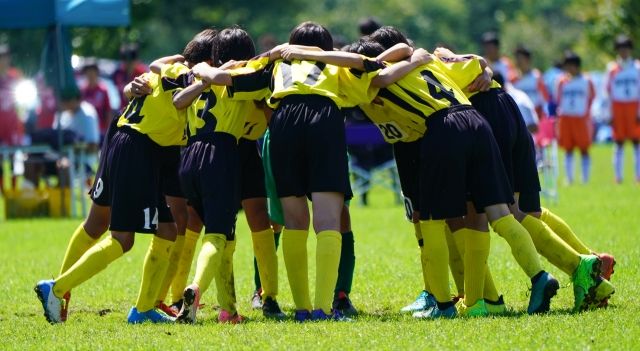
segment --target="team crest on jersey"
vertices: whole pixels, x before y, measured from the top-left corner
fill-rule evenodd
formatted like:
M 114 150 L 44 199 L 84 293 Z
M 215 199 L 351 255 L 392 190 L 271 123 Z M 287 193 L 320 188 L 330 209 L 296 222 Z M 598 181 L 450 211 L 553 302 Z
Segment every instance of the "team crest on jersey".
M 104 185 L 102 180 L 103 179 L 99 178 L 98 179 L 96 182 L 93 193 L 93 197 L 94 199 L 99 198 L 99 197 L 104 189 Z

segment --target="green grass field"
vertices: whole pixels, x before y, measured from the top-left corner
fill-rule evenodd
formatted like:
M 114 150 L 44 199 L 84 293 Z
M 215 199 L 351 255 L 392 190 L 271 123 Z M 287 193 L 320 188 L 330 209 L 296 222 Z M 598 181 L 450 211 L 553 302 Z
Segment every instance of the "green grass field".
M 398 313 L 402 306 L 412 301 L 422 287 L 418 251 L 410 224 L 404 220 L 402 207 L 393 205 L 389 192 L 381 190 L 372 195 L 370 208 L 353 207 L 352 218 L 356 241 L 356 271 L 352 299 L 362 314 L 352 323 L 329 322 L 298 324 L 290 321 L 279 323 L 264 320 L 259 312 L 250 310 L 249 301 L 253 288 L 250 236 L 244 218 L 239 216 L 239 240 L 235 257 L 236 283 L 240 311 L 251 319 L 244 325 L 219 325 L 211 306 L 215 304 L 213 287 L 203 297 L 204 307 L 198 325 L 126 325 L 126 314 L 136 298 L 144 254 L 149 242 L 149 236 L 140 235 L 133 250 L 97 276 L 75 290 L 68 323 L 52 326 L 43 319 L 41 306 L 32 289 L 37 280 L 54 276 L 57 272 L 69 237 L 80 220 L 30 220 L 0 221 L 0 294 L 3 298 L 0 310 L 0 349 L 189 349 L 193 350 L 222 349 L 441 349 L 640 349 L 640 303 L 636 295 L 640 290 L 640 246 L 638 242 L 640 223 L 640 186 L 632 182 L 630 149 L 627 151 L 626 184 L 614 185 L 609 145 L 594 148 L 593 180 L 589 185 L 560 186 L 560 203 L 548 205 L 568 222 L 592 249 L 614 253 L 618 263 L 612 282 L 618 287 L 609 308 L 577 314 L 571 313 L 573 297 L 569 278 L 543 260 L 544 265 L 561 281 L 561 289 L 552 304 L 552 313 L 541 316 L 526 316 L 529 282 L 512 257 L 503 239 L 493 235 L 490 263 L 497 284 L 513 314 L 497 318 L 419 321 Z M 291 311 L 293 307 L 283 263 L 280 259 L 280 302 L 284 309 Z M 314 262 L 315 240 L 311 238 L 309 244 L 310 262 Z

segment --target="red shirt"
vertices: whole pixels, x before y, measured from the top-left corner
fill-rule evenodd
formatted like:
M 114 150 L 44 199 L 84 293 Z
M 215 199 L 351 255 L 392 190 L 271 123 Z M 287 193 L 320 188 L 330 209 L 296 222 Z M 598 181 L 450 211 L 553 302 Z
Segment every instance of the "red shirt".
M 128 102 L 127 98 L 123 92 L 124 87 L 136 77 L 148 71 L 148 67 L 140 62 L 135 62 L 131 74 L 128 74 L 125 63 L 121 63 L 117 70 L 112 74 L 112 79 L 120 94 L 121 98 L 121 109 L 127 106 Z
M 14 91 L 15 86 L 21 76 L 20 72 L 14 68 L 10 68 L 4 76 L 0 76 L 0 145 L 19 145 L 21 142 L 24 130 L 18 115 L 15 102 Z
M 107 88 L 103 84 L 99 83 L 95 86 L 91 87 L 89 85 L 82 87 L 81 91 L 82 95 L 82 99 L 94 106 L 98 114 L 99 128 L 101 134 L 105 134 L 108 128 L 111 118 L 111 108 Z

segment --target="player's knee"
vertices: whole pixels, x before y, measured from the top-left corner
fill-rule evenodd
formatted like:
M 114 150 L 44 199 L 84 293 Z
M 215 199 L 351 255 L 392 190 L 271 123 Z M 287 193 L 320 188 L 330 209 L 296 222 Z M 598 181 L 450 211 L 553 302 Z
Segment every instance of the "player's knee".
M 134 244 L 135 238 L 134 234 L 132 233 L 112 232 L 112 235 L 113 239 L 117 241 L 120 245 L 123 251 L 123 253 L 130 251 Z
M 498 204 L 494 205 L 488 206 L 485 209 L 488 220 L 492 222 L 499 219 L 509 215 L 510 211 L 507 205 L 508 204 Z
M 462 229 L 465 227 L 465 222 L 463 217 L 459 217 L 455 218 L 447 219 L 446 222 L 450 229 L 452 233 Z
M 175 223 L 171 222 L 159 222 L 158 225 L 156 235 L 157 236 L 163 239 L 171 241 L 175 241 L 177 234 L 177 227 Z
M 340 223 L 340 232 L 343 233 L 351 231 L 351 224 L 349 208 L 345 205 L 342 210 L 341 214 Z

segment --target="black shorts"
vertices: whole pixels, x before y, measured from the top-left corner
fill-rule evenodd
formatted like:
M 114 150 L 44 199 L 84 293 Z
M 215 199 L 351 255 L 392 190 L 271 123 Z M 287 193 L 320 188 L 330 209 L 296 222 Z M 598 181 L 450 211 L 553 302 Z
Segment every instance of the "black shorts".
M 541 211 L 539 193 L 541 189 L 538 175 L 534 142 L 517 105 L 511 96 L 502 89 L 492 89 L 487 92 L 477 94 L 471 98 L 472 105 L 485 117 L 491 127 L 499 147 L 503 164 L 509 180 L 510 187 L 514 193 L 520 193 L 519 207 L 523 212 L 537 212 Z
M 261 157 L 259 153 L 257 141 L 241 138 L 238 145 L 240 161 L 240 199 L 242 200 L 254 198 L 266 198 L 265 175 Z
M 494 137 L 488 124 L 476 110 L 467 105 L 459 105 L 432 114 L 426 121 L 427 131 L 422 139 L 420 161 L 420 202 L 419 207 L 421 220 L 435 219 L 437 220 L 460 217 L 466 215 L 466 202 L 468 193 L 476 209 L 483 209 L 487 206 L 504 203 L 513 203 L 513 197 L 504 168 L 500 159 L 500 153 Z
M 92 200 L 98 205 L 111 207 L 111 215 L 110 230 L 115 231 L 148 233 L 155 233 L 160 214 L 159 212 L 161 195 L 159 169 L 160 147 L 147 136 L 124 126 L 116 131 L 101 156 L 102 166 L 91 192 Z
M 168 146 L 161 148 L 161 160 L 160 171 L 162 190 L 164 195 L 183 198 L 184 196 L 180 186 L 179 172 L 181 157 L 181 146 Z
M 402 192 L 404 198 L 406 215 L 408 220 L 412 220 L 412 212 L 419 210 L 419 200 L 420 196 L 419 187 L 420 178 L 419 174 L 420 164 L 420 150 L 421 140 L 417 140 L 409 143 L 399 142 L 393 144 L 393 150 Z
M 217 132 L 194 137 L 190 140 L 182 159 L 180 169 L 180 177 L 182 189 L 189 203 L 196 211 L 204 223 L 206 233 L 216 233 L 225 234 L 228 240 L 233 240 L 233 230 L 238 209 L 240 184 L 239 177 L 239 155 L 236 137 L 230 134 Z
M 272 116 L 270 124 L 270 149 L 271 161 L 278 197 L 301 196 L 309 195 L 314 192 L 336 192 L 344 194 L 346 200 L 352 197 L 349 179 L 346 141 L 345 136 L 344 115 L 330 98 L 314 95 L 292 95 L 284 98 Z

